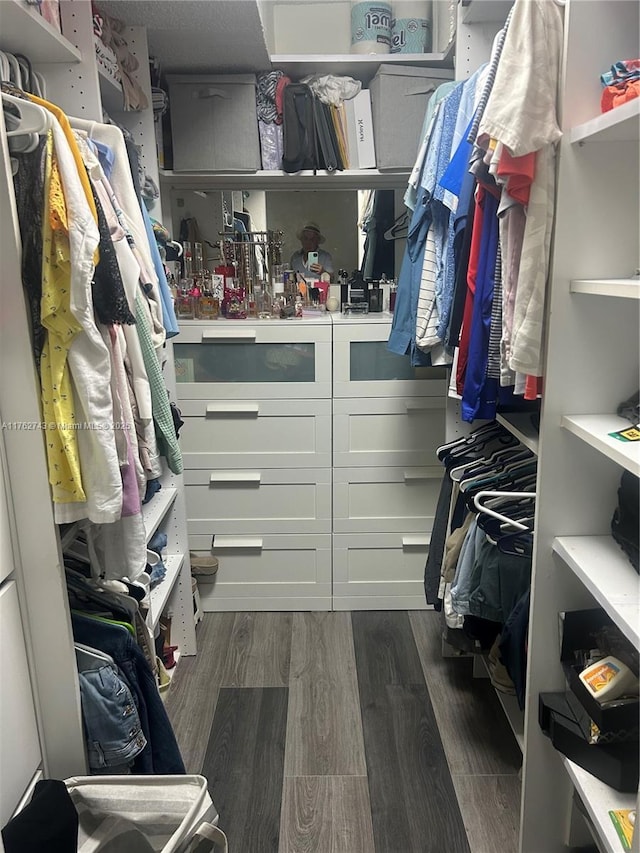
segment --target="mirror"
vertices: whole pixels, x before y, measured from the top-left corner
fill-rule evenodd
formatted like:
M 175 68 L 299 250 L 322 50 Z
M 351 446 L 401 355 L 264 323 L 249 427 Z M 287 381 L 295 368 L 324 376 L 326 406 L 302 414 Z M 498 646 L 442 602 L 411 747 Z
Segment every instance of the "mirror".
M 335 283 L 337 270 L 342 268 L 350 272 L 362 268 L 364 257 L 369 257 L 367 278 L 379 279 L 384 272 L 389 280 L 399 271 L 405 239 L 385 239 L 384 235 L 404 208 L 402 202 L 403 190 L 377 190 L 375 198 L 375 218 L 369 220 L 371 228 L 375 224 L 375 237 L 366 235 L 358 225 L 362 218 L 369 192 L 358 190 L 247 190 L 240 191 L 196 190 L 186 189 L 170 189 L 171 217 L 174 238 L 178 239 L 181 219 L 195 218 L 205 245 L 205 265 L 211 269 L 219 262 L 218 242 L 223 225 L 223 210 L 240 210 L 250 214 L 252 231 L 282 230 L 282 261 L 285 268 L 289 266 L 292 254 L 301 248 L 296 235 L 305 222 L 312 221 L 319 225 L 325 238 L 321 248 L 332 255 Z

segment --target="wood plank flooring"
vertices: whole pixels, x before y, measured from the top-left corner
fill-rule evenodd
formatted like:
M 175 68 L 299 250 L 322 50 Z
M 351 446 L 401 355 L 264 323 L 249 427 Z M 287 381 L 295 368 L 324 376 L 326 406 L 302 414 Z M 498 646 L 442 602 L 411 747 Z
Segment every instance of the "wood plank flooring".
M 469 659 L 441 659 L 437 612 L 207 613 L 198 629 L 198 656 L 181 660 L 166 702 L 188 771 L 205 774 L 233 853 L 470 853 L 513 853 L 517 849 L 520 755 L 490 684 L 472 679 Z

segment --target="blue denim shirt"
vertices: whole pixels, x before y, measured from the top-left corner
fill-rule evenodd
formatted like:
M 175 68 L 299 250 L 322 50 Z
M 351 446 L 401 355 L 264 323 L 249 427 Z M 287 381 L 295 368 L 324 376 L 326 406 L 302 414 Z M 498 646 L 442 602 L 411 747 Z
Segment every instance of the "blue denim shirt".
M 138 708 L 142 730 L 148 744 L 137 757 L 132 768 L 135 773 L 150 774 L 185 774 L 184 765 L 167 712 L 159 694 L 155 678 L 142 651 L 133 638 L 124 628 L 95 620 L 89 617 L 73 613 L 71 618 L 75 642 L 98 649 L 111 656 L 129 684 Z

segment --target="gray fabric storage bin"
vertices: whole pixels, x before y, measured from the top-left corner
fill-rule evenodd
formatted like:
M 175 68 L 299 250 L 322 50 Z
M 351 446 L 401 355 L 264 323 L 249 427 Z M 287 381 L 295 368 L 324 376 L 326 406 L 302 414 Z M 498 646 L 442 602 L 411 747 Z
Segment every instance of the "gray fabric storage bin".
M 249 74 L 232 75 L 168 75 L 173 149 L 173 171 L 257 171 L 261 165 L 256 106 L 256 77 Z
M 382 170 L 389 169 L 413 168 L 421 141 L 420 136 L 429 97 L 442 82 L 453 79 L 453 70 L 382 64 L 370 84 L 377 168 Z

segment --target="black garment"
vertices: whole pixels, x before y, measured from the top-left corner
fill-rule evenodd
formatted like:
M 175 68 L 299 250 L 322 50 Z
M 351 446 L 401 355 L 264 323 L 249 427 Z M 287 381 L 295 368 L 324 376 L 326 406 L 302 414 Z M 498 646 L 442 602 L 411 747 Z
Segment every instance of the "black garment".
M 98 320 L 105 325 L 122 324 L 135 325 L 135 318 L 130 311 L 121 276 L 116 253 L 102 206 L 93 186 L 91 185 L 94 200 L 97 212 L 99 235 L 99 261 L 94 271 L 92 286 L 93 303 Z
M 529 611 L 530 591 L 527 590 L 510 614 L 502 630 L 499 648 L 501 659 L 516 689 L 516 694 L 520 708 L 524 710 L 525 698 L 527 655 L 527 642 Z
M 461 217 L 460 230 L 456 230 L 454 241 L 455 277 L 454 291 L 447 332 L 445 339 L 445 344 L 450 347 L 455 347 L 459 345 L 459 338 L 464 312 L 467 289 L 467 275 L 470 253 L 475 210 L 475 201 L 471 193 L 468 209 L 465 216 Z
M 174 402 L 170 402 L 170 408 L 176 435 L 176 438 L 179 438 L 180 430 L 184 424 L 181 411 Z
M 78 844 L 78 815 L 64 782 L 56 780 L 41 780 L 36 784 L 30 803 L 2 829 L 2 838 L 6 853 L 76 853 Z
M 394 202 L 394 190 L 377 190 L 374 194 L 371 216 L 362 228 L 367 234 L 365 242 L 361 272 L 365 280 L 380 280 L 383 274 L 392 279 L 395 273 L 395 244 L 393 240 L 385 240 L 384 233 L 395 223 Z
M 46 137 L 41 137 L 35 151 L 12 154 L 18 162 L 18 170 L 14 177 L 14 186 L 22 245 L 22 280 L 29 307 L 33 347 L 38 373 L 46 332 L 41 322 L 42 274 L 42 232 L 44 197 L 44 156 L 46 148 Z
M 424 573 L 424 587 L 427 604 L 433 605 L 435 610 L 441 611 L 442 607 L 442 600 L 438 598 L 438 594 L 445 543 L 448 533 L 447 527 L 453 484 L 447 473 L 442 481 L 431 534 L 428 553 Z

